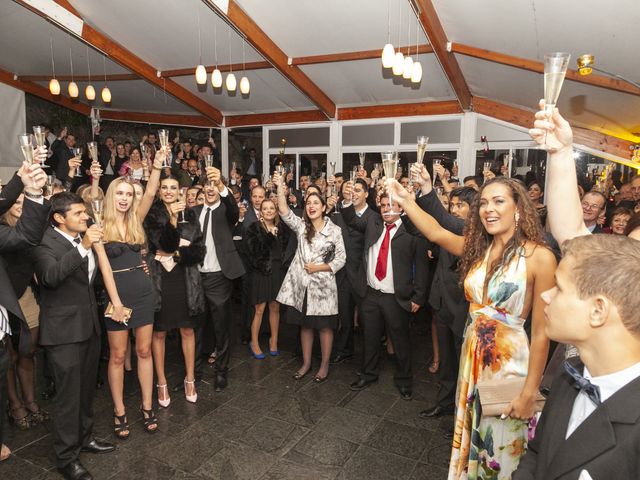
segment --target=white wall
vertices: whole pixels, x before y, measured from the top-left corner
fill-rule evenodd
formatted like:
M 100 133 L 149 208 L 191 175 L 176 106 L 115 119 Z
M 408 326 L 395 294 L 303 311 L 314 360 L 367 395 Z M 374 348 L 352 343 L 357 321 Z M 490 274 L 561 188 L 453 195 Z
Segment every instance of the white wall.
M 19 146 L 18 139 L 18 135 L 26 132 L 26 122 L 25 99 L 24 92 L 2 83 L 0 83 L 0 178 L 3 184 L 9 180 L 22 161 L 22 155 Z

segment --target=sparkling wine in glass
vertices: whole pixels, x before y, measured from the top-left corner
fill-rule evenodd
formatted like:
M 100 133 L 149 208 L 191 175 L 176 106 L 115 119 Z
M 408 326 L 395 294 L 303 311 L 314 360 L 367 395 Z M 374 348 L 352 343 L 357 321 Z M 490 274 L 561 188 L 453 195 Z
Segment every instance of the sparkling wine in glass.
M 44 126 L 33 126 L 34 137 L 37 147 L 45 147 L 46 135 Z M 41 168 L 45 169 L 50 167 L 45 164 L 44 158 L 41 163 Z
M 388 179 L 395 179 L 397 171 L 398 165 L 398 159 L 393 152 L 387 152 L 382 154 L 383 159 L 382 164 L 384 171 L 385 177 Z M 400 213 L 395 211 L 393 207 L 393 202 L 392 193 L 389 189 L 389 197 L 390 209 L 386 215 L 395 215 Z
M 555 52 L 544 56 L 544 89 L 545 111 L 550 119 L 556 104 L 564 81 L 570 58 L 570 54 L 561 52 Z M 545 147 L 546 145 L 546 134 L 545 136 Z
M 353 191 L 355 184 L 355 182 L 358 177 L 358 172 L 357 167 L 353 167 L 355 168 L 350 171 L 350 177 L 349 179 L 351 183 L 351 202 L 353 202 Z
M 213 167 L 213 162 L 214 158 L 212 154 L 207 154 L 205 155 L 204 156 L 204 160 L 205 168 L 208 168 Z M 209 182 L 209 186 L 213 186 L 213 182 Z M 204 175 L 206 176 L 206 169 Z
M 417 139 L 417 158 L 416 163 L 422 164 L 423 160 L 426 150 L 429 139 L 429 137 L 423 136 L 418 136 Z
M 74 147 L 72 150 L 73 154 L 75 158 L 80 159 L 82 154 L 82 148 L 78 147 Z M 81 177 L 83 176 L 81 172 L 81 165 L 76 168 L 75 178 L 76 177 Z
M 32 142 L 32 135 L 28 134 L 22 134 L 18 136 L 19 138 L 21 150 L 25 160 L 31 165 L 34 160 L 34 150 Z
M 179 192 L 179 194 L 178 201 L 182 202 L 186 202 L 186 188 L 181 188 Z M 184 214 L 184 210 L 183 209 L 180 213 L 180 217 L 178 223 L 185 224 L 183 223 L 188 223 L 185 218 Z
M 104 205 L 103 199 L 91 199 L 91 204 L 93 212 L 93 218 L 97 226 L 101 228 L 103 223 Z
M 87 144 L 89 153 L 92 163 L 92 165 L 97 164 L 99 165 L 98 154 L 98 147 L 97 142 L 93 141 Z
M 413 171 L 413 167 L 419 163 L 417 162 L 410 162 L 412 163 L 408 163 L 408 171 L 409 185 L 413 185 L 415 181 L 415 175 Z
M 365 152 L 361 152 L 357 155 L 359 155 L 359 163 L 361 168 L 364 169 L 366 156 Z
M 46 189 L 49 196 L 53 195 L 53 185 L 55 181 L 55 177 L 56 178 L 54 174 L 49 174 L 51 175 L 47 175 L 46 185 Z
M 433 161 L 433 165 L 432 167 L 434 179 L 435 180 L 437 175 L 436 172 L 436 167 L 440 165 L 441 165 L 441 159 L 434 159 Z
M 169 138 L 169 130 L 167 129 L 159 129 L 158 132 L 158 138 L 162 149 L 166 151 L 168 154 L 168 149 L 167 149 Z M 167 168 L 171 165 L 167 163 L 167 159 L 168 155 L 166 155 L 162 165 L 162 168 Z

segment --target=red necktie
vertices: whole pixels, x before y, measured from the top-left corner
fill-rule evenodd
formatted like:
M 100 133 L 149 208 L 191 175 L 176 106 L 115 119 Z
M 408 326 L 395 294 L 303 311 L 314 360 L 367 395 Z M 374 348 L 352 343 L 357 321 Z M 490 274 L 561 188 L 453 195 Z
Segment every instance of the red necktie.
M 390 230 L 397 226 L 393 223 L 394 224 L 387 224 L 384 238 L 380 248 L 378 257 L 376 265 L 375 274 L 376 278 L 381 281 L 386 277 L 387 273 L 387 266 L 388 256 L 390 241 Z

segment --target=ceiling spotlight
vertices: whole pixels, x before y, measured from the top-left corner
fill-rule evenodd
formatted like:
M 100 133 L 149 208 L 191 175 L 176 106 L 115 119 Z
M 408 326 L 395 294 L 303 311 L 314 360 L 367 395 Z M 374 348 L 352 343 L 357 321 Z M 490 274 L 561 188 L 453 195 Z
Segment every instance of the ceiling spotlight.
M 245 76 L 243 76 L 240 81 L 240 90 L 243 95 L 245 95 L 249 94 L 250 90 L 250 84 L 249 79 Z
M 233 92 L 236 90 L 237 84 L 236 78 L 234 74 L 230 72 L 226 78 L 226 87 L 229 92 Z
M 393 74 L 397 76 L 403 74 L 404 70 L 404 55 L 399 51 L 395 54 L 394 63 L 392 69 Z
M 206 70 L 204 66 L 204 65 L 201 64 L 196 67 L 195 74 L 196 82 L 198 85 L 202 85 L 206 84 L 207 76 Z
M 49 83 L 49 90 L 52 95 L 59 95 L 61 90 L 59 81 L 55 78 L 52 78 Z
M 221 71 L 216 67 L 212 73 L 211 80 L 212 86 L 215 88 L 221 88 L 223 83 L 223 79 L 221 73 Z
M 112 98 L 111 97 L 111 93 L 108 87 L 104 87 L 101 92 L 101 97 L 104 103 L 110 103 Z
M 94 88 L 90 83 L 85 89 L 85 95 L 87 99 L 87 100 L 91 101 L 95 99 L 96 95 L 96 93 Z
M 68 92 L 70 97 L 73 98 L 77 98 L 79 95 L 79 90 L 77 84 L 73 81 L 69 83 L 68 88 Z
M 387 43 L 384 47 L 382 53 L 382 58 L 381 56 L 383 68 L 392 68 L 394 64 L 395 55 L 395 51 L 393 46 L 391 43 Z

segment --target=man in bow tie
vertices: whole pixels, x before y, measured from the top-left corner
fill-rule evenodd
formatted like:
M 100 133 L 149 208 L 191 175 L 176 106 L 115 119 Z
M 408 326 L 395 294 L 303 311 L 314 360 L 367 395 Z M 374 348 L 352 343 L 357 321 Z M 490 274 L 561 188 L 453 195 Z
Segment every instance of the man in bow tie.
M 566 241 L 563 245 L 563 258 L 556 272 L 556 287 L 542 294 L 546 307 L 546 332 L 550 338 L 561 343 L 575 345 L 581 356 L 565 363 L 565 370 L 554 382 L 532 441 L 513 476 L 515 480 L 531 479 L 542 480 L 590 478 L 640 478 L 640 460 L 637 454 L 640 447 L 640 409 L 637 402 L 640 397 L 640 296 L 633 288 L 640 277 L 640 242 L 620 235 L 585 235 Z

